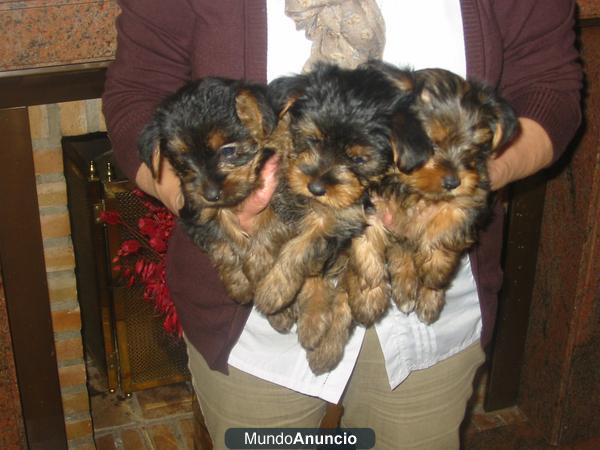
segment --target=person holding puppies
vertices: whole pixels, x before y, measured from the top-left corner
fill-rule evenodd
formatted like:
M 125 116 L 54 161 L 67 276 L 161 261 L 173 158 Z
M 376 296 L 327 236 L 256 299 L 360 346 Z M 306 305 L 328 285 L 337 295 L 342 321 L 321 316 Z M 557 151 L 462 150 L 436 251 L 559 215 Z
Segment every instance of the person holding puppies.
M 159 198 L 176 215 L 185 206 L 179 179 L 168 162 L 163 160 L 157 177 L 138 155 L 138 137 L 162 100 L 190 81 L 211 76 L 240 79 L 263 84 L 280 77 L 311 70 L 323 60 L 351 70 L 369 60 L 381 59 L 395 66 L 414 69 L 441 68 L 496 89 L 516 112 L 520 131 L 488 162 L 489 184 L 494 191 L 549 166 L 559 158 L 579 126 L 581 75 L 573 28 L 575 2 L 571 0 L 425 0 L 409 3 L 392 0 L 266 0 L 209 2 L 201 0 L 119 0 L 122 11 L 117 23 L 118 39 L 116 59 L 109 68 L 103 102 L 110 138 L 120 167 L 147 193 Z M 484 360 L 483 348 L 489 343 L 493 328 L 497 294 L 501 284 L 502 204 L 493 204 L 492 219 L 478 234 L 477 241 L 461 259 L 445 296 L 446 304 L 431 325 L 422 322 L 415 313 L 406 314 L 394 305 L 372 327 L 355 326 L 337 366 L 324 374 L 313 374 L 295 332 L 279 334 L 254 307 L 231 300 L 209 258 L 179 226 L 170 240 L 167 263 L 168 282 L 186 338 L 194 387 L 216 449 L 225 448 L 224 433 L 229 427 L 318 427 L 328 402 L 344 404 L 341 427 L 370 427 L 376 432 L 376 449 L 459 449 L 459 431 L 475 372 Z M 236 218 L 250 236 L 260 224 L 255 219 L 269 204 L 278 184 L 278 157 L 264 163 L 261 186 L 236 208 Z M 393 212 L 380 208 L 377 215 L 393 231 Z

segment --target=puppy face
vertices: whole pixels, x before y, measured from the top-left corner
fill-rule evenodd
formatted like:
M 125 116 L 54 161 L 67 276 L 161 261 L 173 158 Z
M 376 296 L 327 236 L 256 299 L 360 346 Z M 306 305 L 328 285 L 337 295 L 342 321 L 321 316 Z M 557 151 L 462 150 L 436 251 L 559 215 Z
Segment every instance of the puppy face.
M 151 123 L 143 130 L 139 143 L 141 157 L 153 170 L 155 176 L 160 176 L 160 157 L 167 158 L 180 178 L 185 199 L 184 214 L 187 209 L 196 210 L 202 207 L 228 207 L 239 203 L 254 189 L 259 185 L 259 172 L 272 151 L 264 149 L 264 141 L 275 125 L 275 116 L 266 99 L 266 91 L 263 87 L 220 78 L 206 78 L 187 85 L 160 104 Z
M 502 146 L 512 138 L 517 127 L 517 121 L 512 109 L 489 88 L 467 81 L 456 75 L 440 69 L 426 69 L 415 73 L 420 89 L 415 100 L 415 109 L 433 149 L 433 153 L 423 166 L 403 176 L 403 182 L 427 197 L 435 199 L 448 199 L 456 197 L 473 195 L 477 189 L 489 188 L 487 173 L 487 160 L 494 151 Z
M 290 189 L 297 194 L 333 208 L 345 208 L 359 201 L 363 196 L 367 187 L 381 177 L 392 161 L 392 151 L 390 142 L 391 118 L 398 100 L 390 83 L 380 72 L 367 68 L 357 69 L 353 71 L 343 69 L 330 65 L 321 65 L 309 74 L 276 80 L 269 87 L 278 104 L 290 118 L 290 130 L 293 146 L 288 162 L 287 178 Z

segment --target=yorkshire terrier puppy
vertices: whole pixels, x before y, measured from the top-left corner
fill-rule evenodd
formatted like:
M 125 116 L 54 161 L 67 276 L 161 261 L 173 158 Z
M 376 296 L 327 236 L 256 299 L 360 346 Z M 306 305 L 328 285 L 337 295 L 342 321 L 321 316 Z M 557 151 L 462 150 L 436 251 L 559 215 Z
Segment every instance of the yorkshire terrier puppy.
M 487 164 L 493 153 L 512 139 L 518 127 L 518 122 L 511 107 L 490 88 L 441 69 L 426 69 L 415 72 L 416 92 L 412 109 L 421 123 L 433 151 L 426 163 L 408 172 L 401 167 L 382 181 L 379 188 L 383 203 L 392 214 L 391 233 L 395 242 L 387 247 L 387 260 L 391 278 L 393 297 L 399 309 L 406 313 L 415 311 L 421 321 L 428 324 L 437 320 L 445 302 L 445 292 L 464 252 L 475 242 L 478 229 L 487 215 L 490 191 Z M 394 139 L 399 146 L 406 145 L 405 137 L 395 133 Z
M 386 249 L 391 245 L 390 234 L 383 222 L 380 214 L 376 214 L 374 209 L 370 208 L 367 218 L 368 225 L 363 234 L 354 238 L 349 252 L 348 267 L 344 274 L 344 282 L 348 290 L 349 302 L 354 320 L 366 326 L 370 326 L 382 317 L 387 310 L 392 296 L 386 257 Z M 391 147 L 393 155 L 393 163 L 386 174 L 391 174 L 399 168 L 405 172 L 410 172 L 425 163 L 432 153 L 432 149 L 421 123 L 412 109 L 416 87 L 413 70 L 397 68 L 381 61 L 374 60 L 366 63 L 362 66 L 382 73 L 392 82 L 401 100 L 394 110 L 388 124 L 390 131 Z M 374 202 L 378 202 L 376 184 L 371 186 L 369 195 Z
M 154 176 L 160 176 L 160 159 L 166 157 L 180 179 L 185 204 L 179 212 L 180 221 L 194 241 L 211 257 L 229 294 L 234 300 L 244 303 L 252 300 L 254 287 L 251 279 L 264 263 L 260 256 L 273 252 L 268 248 L 280 242 L 260 246 L 262 251 L 252 251 L 253 242 L 240 226 L 236 214 L 236 207 L 261 185 L 260 173 L 265 163 L 275 152 L 267 143 L 276 125 L 276 117 L 267 97 L 265 86 L 222 78 L 207 77 L 187 84 L 160 104 L 151 121 L 142 132 L 139 141 L 140 157 L 152 170 Z M 269 221 L 271 212 L 267 210 L 262 220 Z M 261 245 L 269 239 L 258 240 Z
M 274 102 L 283 115 L 289 117 L 289 132 L 292 144 L 282 169 L 280 187 L 272 202 L 272 207 L 284 222 L 295 230 L 293 238 L 283 245 L 272 268 L 258 284 L 255 295 L 255 307 L 272 318 L 283 315 L 279 328 L 289 328 L 291 319 L 296 318 L 299 340 L 307 352 L 310 367 L 317 374 L 334 368 L 341 359 L 352 321 L 347 292 L 341 283 L 351 241 L 362 233 L 367 225 L 368 189 L 385 175 L 392 162 L 390 121 L 403 99 L 388 78 L 379 71 L 366 67 L 348 70 L 331 65 L 320 65 L 307 74 L 281 78 L 268 85 Z

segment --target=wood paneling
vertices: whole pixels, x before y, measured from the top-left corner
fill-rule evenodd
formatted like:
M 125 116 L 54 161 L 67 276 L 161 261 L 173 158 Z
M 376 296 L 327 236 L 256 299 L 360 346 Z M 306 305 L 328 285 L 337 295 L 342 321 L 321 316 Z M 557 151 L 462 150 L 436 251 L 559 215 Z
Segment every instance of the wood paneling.
M 585 117 L 584 129 L 578 145 L 563 163 L 560 171 L 547 185 L 539 250 L 519 400 L 519 405 L 532 424 L 539 429 L 551 444 L 565 444 L 600 435 L 600 316 L 600 72 L 600 27 L 591 24 L 581 28 L 582 57 L 586 74 Z
M 0 135 L 2 139 L 0 146 L 0 204 L 2 208 L 2 218 L 0 222 L 0 255 L 15 362 L 28 445 L 30 450 L 66 450 L 66 438 L 50 313 L 50 307 L 43 251 L 27 110 L 22 108 L 0 110 Z

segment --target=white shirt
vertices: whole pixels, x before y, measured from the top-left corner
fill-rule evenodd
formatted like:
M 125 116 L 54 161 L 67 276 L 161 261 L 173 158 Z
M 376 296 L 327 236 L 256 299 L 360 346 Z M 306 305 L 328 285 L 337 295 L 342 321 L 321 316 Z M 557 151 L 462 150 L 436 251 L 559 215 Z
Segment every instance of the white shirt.
M 454 280 L 446 294 L 446 304 L 438 320 L 430 326 L 422 324 L 414 313 L 406 315 L 399 311 L 393 303 L 390 311 L 375 326 L 383 351 L 390 389 L 394 388 L 406 378 L 411 371 L 426 368 L 462 350 L 479 339 L 481 331 L 481 314 L 475 283 L 467 255 L 465 256 Z M 338 402 L 350 377 L 358 356 L 365 331 L 361 325 L 355 328 L 346 347 L 342 361 L 332 372 L 317 376 L 313 374 L 308 365 L 305 351 L 298 342 L 295 330 L 287 334 L 279 334 L 257 310 L 253 309 L 243 331 L 228 360 L 230 365 L 261 378 L 308 395 L 317 396 L 333 403 Z M 462 21 L 459 0 L 421 0 L 417 1 L 377 0 L 386 22 L 386 42 L 383 59 L 393 64 L 415 68 L 442 67 L 465 77 L 466 67 Z M 276 77 L 299 72 L 310 53 L 311 43 L 304 37 L 304 31 L 296 31 L 294 21 L 284 14 L 285 0 L 267 0 L 268 51 L 267 56 L 267 76 L 269 81 Z

